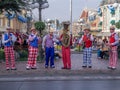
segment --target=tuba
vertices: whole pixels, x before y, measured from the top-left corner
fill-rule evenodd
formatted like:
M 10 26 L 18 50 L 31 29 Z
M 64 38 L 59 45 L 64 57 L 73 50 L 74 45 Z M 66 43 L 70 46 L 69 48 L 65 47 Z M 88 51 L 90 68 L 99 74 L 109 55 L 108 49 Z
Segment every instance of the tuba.
M 68 47 L 70 46 L 70 38 L 69 34 L 65 33 L 63 33 L 62 40 L 62 44 L 63 46 Z

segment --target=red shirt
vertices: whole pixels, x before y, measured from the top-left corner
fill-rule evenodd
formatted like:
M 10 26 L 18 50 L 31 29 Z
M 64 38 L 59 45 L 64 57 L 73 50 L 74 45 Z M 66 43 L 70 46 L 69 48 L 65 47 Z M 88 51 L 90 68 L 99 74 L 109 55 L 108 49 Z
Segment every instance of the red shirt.
M 91 38 L 86 35 L 84 35 L 83 38 L 84 44 L 85 42 L 85 47 L 89 48 L 90 47 L 92 46 L 92 41 L 89 39 Z
M 117 33 L 115 33 L 111 35 L 109 39 L 109 43 L 114 43 L 115 41 L 115 34 Z

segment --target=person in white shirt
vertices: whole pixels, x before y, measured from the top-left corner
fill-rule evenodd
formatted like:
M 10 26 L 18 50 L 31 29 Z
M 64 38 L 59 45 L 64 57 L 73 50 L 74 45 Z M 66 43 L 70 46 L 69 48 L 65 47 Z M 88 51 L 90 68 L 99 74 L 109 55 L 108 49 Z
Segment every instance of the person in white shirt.
M 80 45 L 82 45 L 82 41 L 84 43 L 83 48 L 83 66 L 81 67 L 86 68 L 88 66 L 90 68 L 92 68 L 92 63 L 91 59 L 92 55 L 92 42 L 94 39 L 92 35 L 90 33 L 90 29 L 89 25 L 86 24 L 84 28 L 84 34 L 81 38 L 79 42 Z
M 16 70 L 15 61 L 15 56 L 13 47 L 15 40 L 16 42 L 16 37 L 11 33 L 11 29 L 9 26 L 6 30 L 8 31 L 2 35 L 2 43 L 4 44 L 4 48 L 6 63 L 6 70 L 11 70 L 9 69 L 13 70 Z M 9 55 L 10 57 L 10 63 L 9 60 Z

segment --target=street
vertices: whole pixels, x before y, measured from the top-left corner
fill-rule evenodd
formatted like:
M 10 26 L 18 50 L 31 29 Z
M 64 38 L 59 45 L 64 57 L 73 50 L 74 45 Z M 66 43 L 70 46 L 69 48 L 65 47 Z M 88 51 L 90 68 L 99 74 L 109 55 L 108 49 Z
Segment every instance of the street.
M 29 82 L 0 82 L 0 90 L 119 90 L 120 88 L 120 81 L 118 80 L 82 80 L 80 81 L 39 81 L 35 82 L 31 81 Z

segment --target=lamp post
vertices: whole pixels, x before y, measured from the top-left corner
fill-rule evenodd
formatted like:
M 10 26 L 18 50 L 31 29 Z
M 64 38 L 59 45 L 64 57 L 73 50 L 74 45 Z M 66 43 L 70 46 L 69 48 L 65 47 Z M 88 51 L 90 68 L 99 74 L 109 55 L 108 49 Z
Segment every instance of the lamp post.
M 42 9 L 48 8 L 49 6 L 48 1 L 46 0 L 27 0 L 28 6 L 29 8 L 33 9 L 38 8 L 39 16 L 39 21 L 43 20 L 42 19 L 42 11 L 41 13 Z
M 70 24 L 71 22 L 70 27 L 70 33 L 72 36 L 72 0 L 70 0 Z

